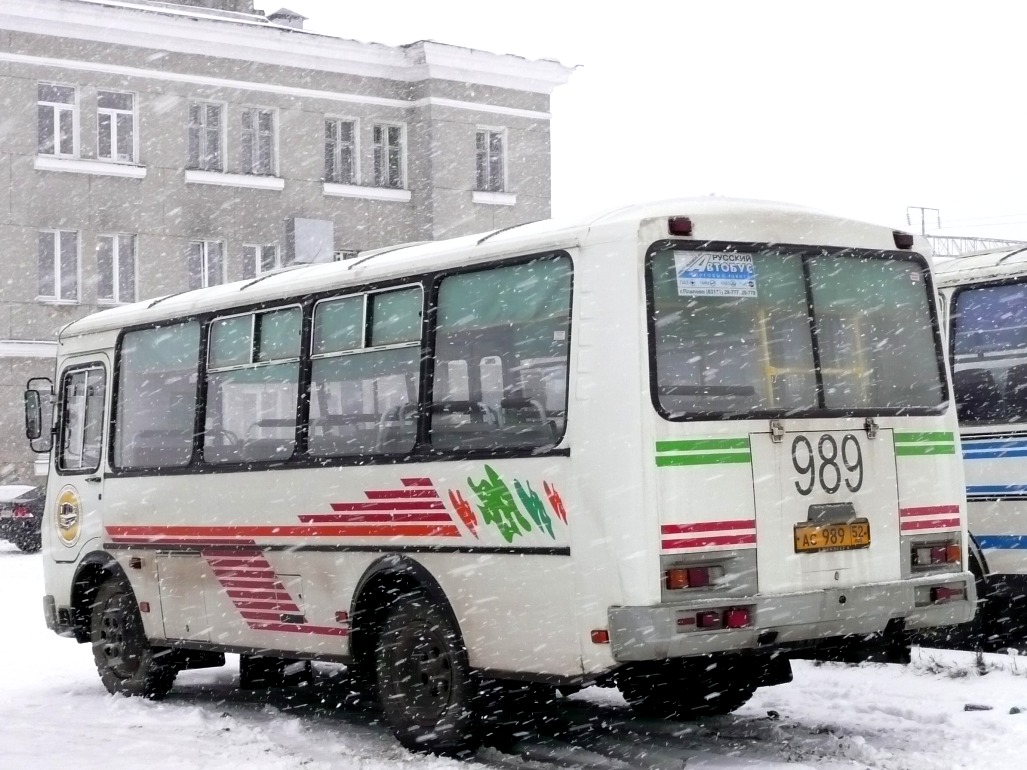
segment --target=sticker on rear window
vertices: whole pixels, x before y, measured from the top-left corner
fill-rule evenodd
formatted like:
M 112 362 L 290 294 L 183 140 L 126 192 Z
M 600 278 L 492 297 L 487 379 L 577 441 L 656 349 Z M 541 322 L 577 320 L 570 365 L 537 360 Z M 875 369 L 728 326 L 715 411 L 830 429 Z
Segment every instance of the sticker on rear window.
M 730 297 L 753 298 L 757 297 L 757 286 L 752 254 L 716 252 L 693 252 L 675 251 L 674 256 L 678 296 Z

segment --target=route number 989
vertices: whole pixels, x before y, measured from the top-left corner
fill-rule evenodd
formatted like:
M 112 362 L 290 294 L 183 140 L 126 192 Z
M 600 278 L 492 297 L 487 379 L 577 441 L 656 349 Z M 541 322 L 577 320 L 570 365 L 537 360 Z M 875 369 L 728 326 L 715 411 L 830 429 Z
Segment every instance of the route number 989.
M 794 482 L 796 490 L 803 496 L 811 494 L 817 485 L 828 494 L 834 494 L 844 485 L 850 493 L 858 492 L 862 486 L 864 478 L 863 460 L 860 444 L 856 436 L 850 433 L 845 435 L 839 444 L 832 434 L 822 434 L 817 441 L 815 449 L 809 438 L 803 435 L 796 436 L 791 445 L 791 456 L 793 467 L 800 479 Z

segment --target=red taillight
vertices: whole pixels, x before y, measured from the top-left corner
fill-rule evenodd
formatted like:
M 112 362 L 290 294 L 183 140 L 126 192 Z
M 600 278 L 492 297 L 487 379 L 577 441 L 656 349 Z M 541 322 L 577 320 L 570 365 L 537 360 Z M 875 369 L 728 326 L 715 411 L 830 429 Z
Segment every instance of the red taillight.
M 961 544 L 957 543 L 942 543 L 944 544 L 914 546 L 912 553 L 912 562 L 914 566 L 923 567 L 951 564 L 959 565 L 962 560 Z
M 591 639 L 594 644 L 607 644 L 610 642 L 609 631 L 605 629 L 597 629 L 591 631 Z
M 13 516 L 15 519 L 34 518 L 31 509 L 23 505 L 15 505 L 13 508 Z
M 150 613 L 150 606 L 149 602 L 143 601 L 138 603 L 139 609 L 141 613 Z
M 689 588 L 700 588 L 712 586 L 718 574 L 722 574 L 723 570 L 719 568 L 703 567 L 685 567 L 668 569 L 665 574 L 665 585 L 668 590 L 679 590 Z
M 691 236 L 693 228 L 691 219 L 688 216 L 671 217 L 668 224 L 669 228 L 669 234 L 677 236 Z
M 743 628 L 748 627 L 751 623 L 751 617 L 749 608 L 733 608 L 725 611 L 724 616 L 724 626 L 727 628 Z
M 716 611 L 706 611 L 697 613 L 696 620 L 697 627 L 707 629 L 718 629 L 724 627 L 720 613 Z
M 930 597 L 932 603 L 936 603 L 948 601 L 956 599 L 961 599 L 965 597 L 965 589 L 961 586 L 935 586 L 930 589 Z
M 337 611 L 335 614 L 335 619 L 337 623 L 341 624 L 345 624 L 349 622 L 348 613 L 344 611 Z

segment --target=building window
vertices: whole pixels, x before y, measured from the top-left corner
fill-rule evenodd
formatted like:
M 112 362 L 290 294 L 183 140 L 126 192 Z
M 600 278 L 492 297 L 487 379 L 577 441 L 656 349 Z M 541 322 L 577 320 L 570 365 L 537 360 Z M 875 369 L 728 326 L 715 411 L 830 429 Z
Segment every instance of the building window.
M 481 129 L 476 132 L 476 190 L 487 192 L 505 192 L 505 157 L 504 134 L 502 130 Z
M 131 163 L 135 161 L 135 103 L 134 95 L 130 93 L 107 91 L 98 91 L 97 135 L 98 147 L 97 154 L 98 158 L 120 162 Z
M 222 105 L 206 103 L 190 104 L 188 131 L 189 157 L 189 168 L 215 172 L 223 171 L 222 134 Z
M 123 234 L 99 235 L 97 241 L 97 266 L 98 270 L 97 289 L 97 298 L 99 303 L 127 303 L 136 301 L 136 259 L 135 236 Z
M 218 241 L 194 241 L 189 243 L 188 252 L 188 286 L 189 290 L 218 285 L 224 282 L 223 244 Z
M 331 183 L 346 184 L 356 184 L 356 144 L 355 140 L 356 134 L 354 121 L 329 118 L 325 120 L 325 175 L 324 180 Z
M 267 245 L 244 244 L 243 249 L 244 262 L 243 267 L 243 278 L 248 279 L 277 269 L 283 266 L 280 259 L 279 247 L 273 244 Z
M 43 299 L 73 301 L 78 301 L 79 269 L 78 236 L 77 231 L 48 230 L 38 232 L 39 270 L 38 275 L 39 287 L 38 296 Z
M 242 151 L 241 167 L 243 173 L 257 175 L 275 175 L 275 149 L 274 110 L 247 107 L 242 113 L 241 153 Z
M 403 126 L 380 124 L 373 127 L 375 185 L 379 187 L 394 188 L 403 188 L 404 184 L 403 175 Z
M 75 87 L 41 83 L 38 87 L 38 154 L 61 157 L 76 157 L 77 100 Z

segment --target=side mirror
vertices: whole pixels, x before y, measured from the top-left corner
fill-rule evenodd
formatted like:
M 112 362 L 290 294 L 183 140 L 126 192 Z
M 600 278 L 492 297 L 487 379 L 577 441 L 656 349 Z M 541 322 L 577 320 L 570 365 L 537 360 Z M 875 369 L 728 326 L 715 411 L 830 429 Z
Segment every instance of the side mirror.
M 45 453 L 51 451 L 53 444 L 53 426 L 54 406 L 53 383 L 47 378 L 32 378 L 28 383 L 24 395 L 25 417 L 25 431 L 32 450 L 38 453 Z

